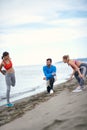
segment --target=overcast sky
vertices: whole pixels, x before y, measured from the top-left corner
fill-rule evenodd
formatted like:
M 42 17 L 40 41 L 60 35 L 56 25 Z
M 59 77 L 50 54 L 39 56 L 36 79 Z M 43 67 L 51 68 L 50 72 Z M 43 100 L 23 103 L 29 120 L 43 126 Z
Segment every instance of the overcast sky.
M 9 51 L 10 54 L 12 59 L 13 60 L 15 65 L 19 65 L 38 64 L 42 64 L 44 63 L 46 58 L 51 57 L 55 63 L 60 60 L 61 60 L 63 55 L 68 54 L 69 54 L 71 58 L 86 57 L 87 57 L 87 0 L 0 0 L 0 55 L 1 57 L 3 51 Z

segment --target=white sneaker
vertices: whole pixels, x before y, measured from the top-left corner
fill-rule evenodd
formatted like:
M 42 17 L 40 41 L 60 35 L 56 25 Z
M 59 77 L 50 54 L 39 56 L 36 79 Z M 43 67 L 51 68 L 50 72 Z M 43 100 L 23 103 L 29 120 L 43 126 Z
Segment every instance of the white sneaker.
M 74 90 L 71 92 L 81 92 L 82 90 L 80 86 L 79 86 Z
M 53 94 L 55 92 L 52 90 L 51 89 L 50 94 Z
M 77 90 L 81 89 L 81 86 L 79 86 L 76 88 Z

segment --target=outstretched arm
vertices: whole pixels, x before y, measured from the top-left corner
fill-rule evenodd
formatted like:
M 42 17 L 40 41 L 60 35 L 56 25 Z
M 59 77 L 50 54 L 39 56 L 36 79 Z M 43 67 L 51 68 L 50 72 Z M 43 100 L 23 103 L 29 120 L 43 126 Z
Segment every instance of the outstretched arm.
M 73 78 L 75 71 L 74 69 L 73 72 L 68 80 L 69 81 L 71 81 Z
M 75 71 L 74 69 L 72 75 L 71 73 L 71 78 L 74 76 L 75 72 Z

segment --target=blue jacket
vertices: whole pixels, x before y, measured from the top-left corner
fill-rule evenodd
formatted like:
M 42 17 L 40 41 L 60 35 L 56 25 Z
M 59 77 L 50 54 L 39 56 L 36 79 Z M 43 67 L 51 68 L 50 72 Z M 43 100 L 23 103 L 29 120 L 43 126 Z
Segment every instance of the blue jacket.
M 52 73 L 56 73 L 56 67 L 52 65 L 50 67 L 46 66 L 43 67 L 43 71 L 45 76 L 46 76 L 46 80 L 48 80 L 54 77 L 52 74 Z

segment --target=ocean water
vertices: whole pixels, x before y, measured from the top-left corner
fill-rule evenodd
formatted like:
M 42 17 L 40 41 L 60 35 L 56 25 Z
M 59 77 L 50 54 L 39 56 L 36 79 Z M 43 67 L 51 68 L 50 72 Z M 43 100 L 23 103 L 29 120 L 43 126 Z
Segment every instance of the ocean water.
M 15 87 L 11 87 L 11 98 L 10 96 L 11 101 L 15 101 L 19 99 L 21 99 L 28 96 L 34 95 L 38 93 L 42 92 L 46 90 L 46 81 L 43 80 L 44 75 L 43 72 L 43 66 L 41 65 L 37 65 L 35 66 L 25 66 L 13 67 L 15 68 L 16 76 L 16 85 Z M 55 84 L 59 84 L 65 82 L 68 77 L 69 79 L 70 74 L 72 73 L 72 69 L 66 64 L 62 63 L 56 63 L 55 65 L 57 68 L 57 82 L 56 80 Z M 6 104 L 6 91 L 5 76 L 4 77 L 1 73 L 0 76 L 0 106 Z

